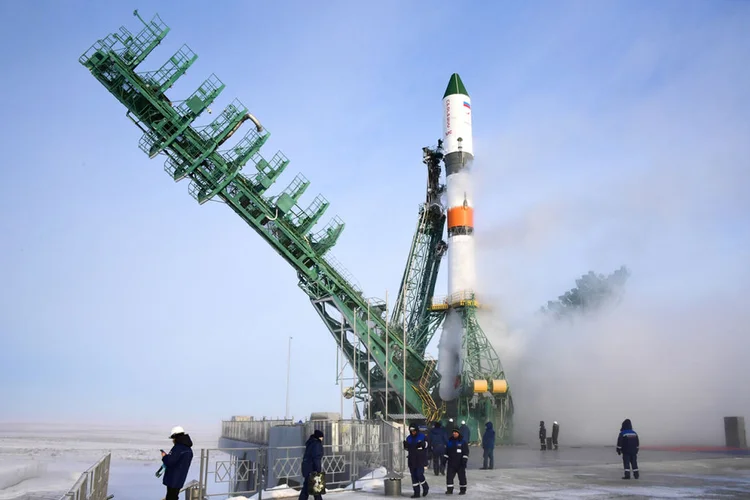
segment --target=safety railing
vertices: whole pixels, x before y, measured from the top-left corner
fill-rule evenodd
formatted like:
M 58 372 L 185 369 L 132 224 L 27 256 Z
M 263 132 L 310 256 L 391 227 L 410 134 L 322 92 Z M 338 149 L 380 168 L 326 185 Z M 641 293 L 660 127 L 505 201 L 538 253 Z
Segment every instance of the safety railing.
M 60 500 L 108 500 L 108 484 L 111 454 L 107 454 L 81 475 L 74 485 Z
M 201 450 L 199 483 L 189 485 L 187 498 L 206 500 L 236 496 L 256 497 L 262 499 L 264 490 L 283 485 L 298 490 L 303 486 L 302 461 L 305 450 L 304 446 L 288 447 L 217 448 Z M 324 443 L 321 467 L 326 477 L 326 484 L 329 489 L 356 487 L 358 479 L 383 466 L 390 475 L 404 475 L 406 470 L 406 461 L 401 438 L 398 442 L 382 443 L 360 443 L 347 449 L 334 445 Z

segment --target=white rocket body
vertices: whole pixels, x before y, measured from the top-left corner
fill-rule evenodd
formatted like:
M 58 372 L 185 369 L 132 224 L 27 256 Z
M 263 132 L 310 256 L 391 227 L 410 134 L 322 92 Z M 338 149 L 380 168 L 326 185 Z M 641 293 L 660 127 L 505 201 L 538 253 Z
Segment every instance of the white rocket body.
M 449 302 L 455 300 L 459 294 L 471 294 L 475 291 L 476 279 L 473 204 L 473 190 L 471 174 L 471 167 L 473 160 L 473 145 L 471 101 L 463 86 L 458 75 L 454 75 L 443 100 L 443 136 L 444 160 L 446 171 L 447 208 L 448 218 L 448 286 Z M 455 78 L 458 83 L 454 85 Z
M 459 76 L 453 73 L 443 99 L 443 147 L 446 176 L 448 242 L 448 303 L 452 306 L 462 299 L 470 299 L 475 290 L 476 280 L 472 179 L 471 168 L 473 160 L 473 145 L 471 100 Z M 441 400 L 451 401 L 460 395 L 465 352 L 463 318 L 461 311 L 450 307 L 445 319 L 439 345 L 438 371 L 442 374 L 439 392 Z

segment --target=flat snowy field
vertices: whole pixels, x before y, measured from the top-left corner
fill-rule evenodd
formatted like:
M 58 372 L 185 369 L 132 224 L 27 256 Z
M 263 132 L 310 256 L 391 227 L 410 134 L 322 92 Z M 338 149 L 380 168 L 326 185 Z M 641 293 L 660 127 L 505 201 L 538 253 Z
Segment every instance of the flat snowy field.
M 561 447 L 559 451 L 541 452 L 530 447 L 497 448 L 496 453 L 496 471 L 480 471 L 481 452 L 472 446 L 468 475 L 469 490 L 465 500 L 500 498 L 554 499 L 719 498 L 750 498 L 750 454 L 739 454 L 643 450 L 639 455 L 641 480 L 621 481 L 621 463 L 612 447 L 583 448 Z M 166 490 L 154 475 L 160 464 L 159 448 L 169 449 L 170 442 L 161 428 L 150 431 L 115 428 L 0 424 L 0 500 L 56 500 L 73 485 L 81 473 L 107 453 L 112 452 L 109 486 L 109 493 L 115 495 L 115 500 L 161 500 Z M 351 500 L 383 497 L 382 471 L 376 471 L 374 479 L 357 482 L 358 492 L 329 492 L 328 499 Z M 188 430 L 194 442 L 194 458 L 189 479 L 196 479 L 199 473 L 201 448 L 217 448 L 218 426 L 215 432 L 199 432 Z M 426 475 L 431 486 L 430 497 L 445 498 L 445 476 L 435 477 L 429 470 Z M 263 498 L 296 498 L 298 493 L 283 486 L 263 493 Z M 411 495 L 409 477 L 403 479 L 403 496 Z M 223 493 L 218 489 L 227 485 L 209 484 L 209 493 Z
M 35 500 L 57 499 L 71 487 L 82 473 L 107 453 L 112 453 L 109 486 L 109 494 L 114 494 L 116 500 L 162 499 L 166 490 L 154 475 L 160 465 L 160 449 L 170 450 L 171 441 L 164 436 L 169 433 L 160 428 L 151 431 L 106 427 L 24 424 L 0 424 L 0 500 Z M 197 479 L 200 465 L 200 448 L 216 448 L 219 431 L 218 423 L 215 433 L 207 432 L 189 432 L 194 442 L 194 458 L 189 479 Z

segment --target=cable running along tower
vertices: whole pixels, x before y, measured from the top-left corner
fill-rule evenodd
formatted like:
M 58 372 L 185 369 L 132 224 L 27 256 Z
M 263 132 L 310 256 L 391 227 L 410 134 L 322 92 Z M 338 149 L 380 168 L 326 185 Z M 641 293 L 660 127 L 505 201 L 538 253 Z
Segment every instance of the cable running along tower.
M 468 363 L 461 379 L 461 397 L 447 403 L 440 401 L 437 390 L 440 382 L 435 360 L 425 357 L 426 349 L 452 304 L 432 300 L 440 262 L 448 247 L 442 238 L 446 217 L 440 198 L 445 188 L 440 182 L 442 148 L 422 148 L 428 172 L 427 196 L 419 211 L 418 220 L 398 298 L 389 320 L 384 302 L 367 298 L 330 254 L 345 224 L 336 216 L 321 228 L 315 227 L 330 204 L 319 194 L 304 209 L 298 203 L 310 182 L 300 173 L 277 195 L 268 192 L 290 163 L 280 151 L 267 160 L 260 151 L 270 134 L 239 100 L 233 100 L 208 124 L 194 125 L 226 87 L 213 73 L 186 99 L 165 94 L 198 58 L 185 44 L 160 67 L 147 71 L 139 67 L 171 30 L 156 14 L 148 23 L 135 13 L 142 26 L 136 34 L 124 27 L 98 41 L 78 59 L 106 89 L 127 108 L 126 115 L 144 132 L 138 146 L 151 158 L 165 157 L 164 169 L 174 181 L 189 180 L 189 192 L 201 205 L 209 200 L 224 202 L 296 270 L 299 285 L 357 373 L 356 406 L 398 421 L 405 411 L 410 418 L 438 419 L 447 415 L 467 419 L 474 429 L 486 421 L 494 421 L 500 437 L 509 438 L 512 409 L 510 392 L 494 393 L 487 390 L 492 381 L 505 379 L 496 354 L 479 328 L 470 328 L 463 345 Z M 464 316 L 470 324 L 474 317 L 472 311 Z M 466 301 L 467 312 L 474 306 Z

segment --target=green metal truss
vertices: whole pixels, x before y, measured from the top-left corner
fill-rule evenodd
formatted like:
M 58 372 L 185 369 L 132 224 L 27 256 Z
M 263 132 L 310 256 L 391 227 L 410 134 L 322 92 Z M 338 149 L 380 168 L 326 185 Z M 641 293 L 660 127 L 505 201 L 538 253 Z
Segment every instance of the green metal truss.
M 299 284 L 356 371 L 360 381 L 358 398 L 368 401 L 374 411 L 385 411 L 386 342 L 388 351 L 389 413 L 420 413 L 423 401 L 414 389 L 425 369 L 424 357 L 412 347 L 406 347 L 406 373 L 402 371 L 404 351 L 401 329 L 387 327 L 385 309 L 382 304 L 368 301 L 332 258 L 324 256 L 334 246 L 345 225 L 337 216 L 318 232 L 310 233 L 328 207 L 328 201 L 320 195 L 305 210 L 296 203 L 310 183 L 300 175 L 277 196 L 264 195 L 290 163 L 280 151 L 268 162 L 259 151 L 270 135 L 238 100 L 233 101 L 208 125 L 194 127 L 193 123 L 213 102 L 226 86 L 213 74 L 195 92 L 183 100 L 172 100 L 164 94 L 198 57 L 185 45 L 156 71 L 136 72 L 137 67 L 170 31 L 157 14 L 149 23 L 135 13 L 144 26 L 135 36 L 125 28 L 96 42 L 79 60 L 105 88 L 115 96 L 128 110 L 126 114 L 144 133 L 139 146 L 151 158 L 163 154 L 166 158 L 165 169 L 175 181 L 189 178 L 189 193 L 201 204 L 211 200 L 224 202 L 278 252 L 297 272 Z M 223 150 L 219 149 L 247 120 L 254 124 L 234 146 Z M 254 172 L 247 174 L 241 171 L 248 163 Z M 369 378 L 371 383 L 369 396 L 364 381 Z
M 201 204 L 211 200 L 225 203 L 279 253 L 297 271 L 298 283 L 357 373 L 355 397 L 373 412 L 380 412 L 388 418 L 399 418 L 402 412 L 418 416 L 424 408 L 424 377 L 432 370 L 423 353 L 443 321 L 446 311 L 430 308 L 441 258 L 447 249 L 442 237 L 446 217 L 439 198 L 443 188 L 439 183 L 441 150 L 424 148 L 424 162 L 428 167 L 428 189 L 426 201 L 420 208 L 418 226 L 410 251 L 392 321 L 387 320 L 385 303 L 367 299 L 342 267 L 328 254 L 345 226 L 337 216 L 316 233 L 312 231 L 330 204 L 318 194 L 306 209 L 297 204 L 310 183 L 301 173 L 277 195 L 265 194 L 287 167 L 290 161 L 279 151 L 268 161 L 259 152 L 270 135 L 242 103 L 235 99 L 208 125 L 194 126 L 194 121 L 206 111 L 226 86 L 213 74 L 185 100 L 172 100 L 165 94 L 198 57 L 184 44 L 159 70 L 140 72 L 135 70 L 170 31 L 157 14 L 149 23 L 133 12 L 144 26 L 135 36 L 125 28 L 96 42 L 79 60 L 95 78 L 128 109 L 126 115 L 144 132 L 138 146 L 151 158 L 164 154 L 166 159 L 164 169 L 176 181 L 189 178 L 189 193 Z M 471 309 L 464 309 L 466 361 L 465 385 L 472 379 L 505 378 L 497 356 L 482 332 Z M 512 404 L 509 393 L 505 398 L 482 398 L 476 395 L 464 396 L 451 403 L 457 415 L 465 415 L 477 424 L 488 419 L 497 423 L 500 438 L 509 426 Z M 249 121 L 250 127 L 232 147 L 221 147 Z M 436 371 L 426 385 L 434 396 L 440 378 Z M 403 342 L 404 322 L 407 334 L 406 347 Z M 249 164 L 252 174 L 242 171 Z
M 464 366 L 462 376 L 462 385 L 469 388 L 475 380 L 507 380 L 500 360 L 493 347 L 488 340 L 477 319 L 475 306 L 463 306 L 456 310 L 461 314 L 464 330 L 463 347 L 464 357 Z M 477 394 L 478 393 L 464 395 L 458 399 L 457 415 L 467 420 L 467 424 L 473 429 L 482 430 L 486 422 L 491 421 L 496 431 L 497 438 L 503 442 L 507 442 L 512 436 L 513 401 L 509 387 L 507 392 L 501 395 Z
M 391 323 L 406 328 L 407 334 L 407 343 L 417 352 L 423 355 L 434 333 L 430 328 L 430 308 L 436 284 L 441 260 L 447 249 L 447 245 L 442 239 L 446 218 L 440 199 L 445 187 L 439 183 L 441 170 L 442 149 L 439 144 L 436 149 L 423 148 L 423 162 L 428 166 L 428 184 L 426 200 L 419 208 L 419 218 L 399 290 L 399 294 L 394 306 Z

